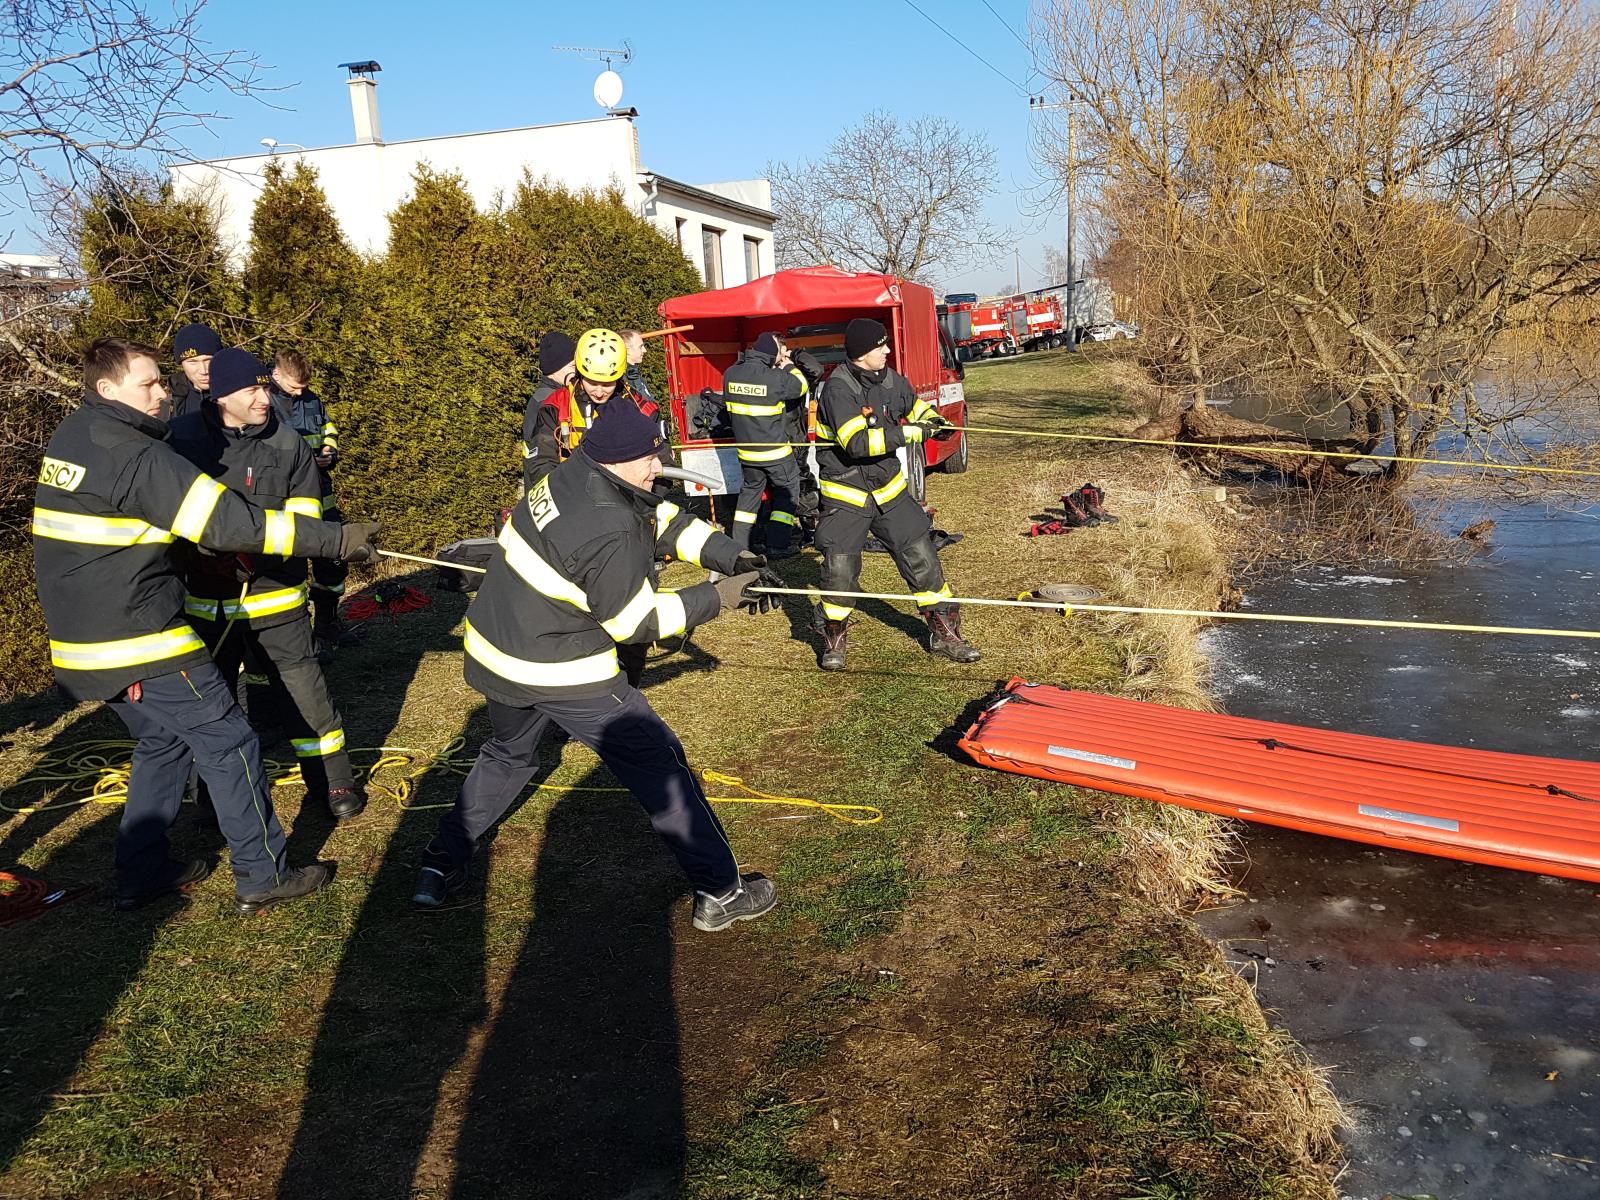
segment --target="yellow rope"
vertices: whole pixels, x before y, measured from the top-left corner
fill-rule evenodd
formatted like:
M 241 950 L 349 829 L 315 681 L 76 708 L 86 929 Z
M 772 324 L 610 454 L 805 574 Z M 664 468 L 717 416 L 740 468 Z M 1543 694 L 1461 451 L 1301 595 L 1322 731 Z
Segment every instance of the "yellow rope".
M 0 795 L 0 811 L 23 815 L 93 803 L 114 805 L 125 802 L 133 741 L 102 740 L 82 743 L 68 751 L 43 757 L 32 772 Z M 466 738 L 458 736 L 437 753 L 404 746 L 357 747 L 350 750 L 351 757 L 373 753 L 378 755 L 370 765 L 355 768 L 365 774 L 369 792 L 387 797 L 402 811 L 449 808 L 451 803 L 419 804 L 411 802 L 418 779 L 433 771 L 464 776 L 471 768 L 473 760 L 457 757 L 466 746 Z M 706 783 L 742 789 L 749 795 L 709 796 L 710 802 L 722 804 L 769 804 L 816 809 L 841 822 L 854 825 L 874 824 L 884 819 L 880 809 L 867 805 L 824 802 L 805 797 L 772 795 L 755 790 L 739 778 L 707 769 L 699 773 Z M 67 798 L 32 806 L 7 803 L 6 793 L 31 785 L 64 784 Z M 266 759 L 264 764 L 273 786 L 304 784 L 299 766 Z M 536 791 L 626 794 L 627 788 L 539 784 Z M 404 771 L 398 780 L 380 781 L 378 772 L 398 769 Z
M 993 435 L 1170 447 L 1194 450 L 1224 450 L 1308 457 L 1355 459 L 1539 474 L 1600 478 L 1600 470 L 1579 469 L 1473 460 L 1413 457 L 1351 451 L 1333 451 L 1228 443 L 1190 442 L 1099 434 L 1085 434 L 1013 428 L 951 425 L 946 427 L 948 431 Z M 764 442 L 706 441 L 697 443 L 674 443 L 673 449 L 698 449 L 824 446 L 828 442 Z
M 1047 609 L 1064 615 L 1075 611 L 1174 616 L 1212 619 L 1298 623 L 1476 633 L 1600 639 L 1600 631 L 1523 627 L 1491 626 L 1302 615 L 1111 605 L 1038 600 L 950 597 L 947 602 L 974 605 Z M 805 597 L 815 602 L 825 596 L 917 603 L 917 597 L 907 594 L 867 592 L 812 588 L 776 588 L 751 586 L 745 590 L 752 592 Z

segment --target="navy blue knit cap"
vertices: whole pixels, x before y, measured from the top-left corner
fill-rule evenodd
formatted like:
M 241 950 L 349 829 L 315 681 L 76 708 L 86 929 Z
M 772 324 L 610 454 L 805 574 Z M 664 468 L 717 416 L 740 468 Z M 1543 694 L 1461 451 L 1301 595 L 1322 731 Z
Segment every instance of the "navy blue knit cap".
M 174 335 L 173 346 L 174 360 L 180 364 L 191 358 L 203 356 L 213 356 L 223 349 L 220 337 L 214 329 L 207 325 L 197 323 L 181 327 Z
M 242 390 L 259 385 L 268 386 L 270 379 L 268 367 L 248 351 L 237 347 L 218 350 L 213 357 L 210 368 L 210 392 L 213 399 L 220 399 Z
M 658 451 L 665 443 L 661 437 L 657 423 L 640 411 L 636 404 L 624 397 L 619 397 L 599 407 L 593 427 L 582 439 L 581 448 L 593 462 L 604 464 L 616 464 L 640 459 Z

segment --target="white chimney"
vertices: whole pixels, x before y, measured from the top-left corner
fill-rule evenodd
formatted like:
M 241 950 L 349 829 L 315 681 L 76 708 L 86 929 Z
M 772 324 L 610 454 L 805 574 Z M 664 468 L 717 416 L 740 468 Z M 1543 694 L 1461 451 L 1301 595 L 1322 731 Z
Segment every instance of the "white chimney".
M 340 64 L 351 72 L 347 82 L 350 92 L 355 138 L 357 144 L 373 144 L 382 142 L 374 74 L 382 69 L 376 61 Z

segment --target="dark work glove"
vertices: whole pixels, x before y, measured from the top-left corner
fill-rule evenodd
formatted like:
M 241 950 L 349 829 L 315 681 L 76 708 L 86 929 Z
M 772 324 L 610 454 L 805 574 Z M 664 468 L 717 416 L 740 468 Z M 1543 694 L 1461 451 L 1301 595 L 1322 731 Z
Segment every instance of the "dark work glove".
M 362 563 L 374 560 L 377 556 L 375 540 L 382 529 L 382 524 L 377 522 L 351 522 L 342 526 L 338 560 L 347 563 Z
M 941 415 L 935 414 L 926 419 L 924 423 L 935 440 L 946 441 L 956 436 L 959 431 L 949 420 Z
M 813 519 L 818 516 L 820 509 L 820 493 L 816 491 L 809 491 L 803 490 L 793 496 L 793 500 L 797 516 L 803 519 Z
M 745 589 L 759 581 L 760 571 L 751 570 L 725 577 L 717 581 L 713 585 L 718 593 L 722 609 L 745 606 L 750 602 L 744 595 Z
M 738 574 L 752 572 L 767 565 L 767 557 L 748 550 L 743 550 L 737 555 L 732 574 Z
M 792 354 L 793 362 L 806 375 L 813 386 L 820 380 L 824 372 L 824 364 L 809 350 L 802 349 Z

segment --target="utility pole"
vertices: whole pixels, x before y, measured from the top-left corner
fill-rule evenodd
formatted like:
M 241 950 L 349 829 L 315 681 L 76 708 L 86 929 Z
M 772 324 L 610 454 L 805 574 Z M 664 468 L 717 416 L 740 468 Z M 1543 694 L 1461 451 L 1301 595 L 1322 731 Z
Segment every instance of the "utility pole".
M 1070 352 L 1077 352 L 1076 324 L 1074 315 L 1076 280 L 1074 233 L 1075 167 L 1076 151 L 1073 97 L 1070 92 L 1066 103 L 1049 103 L 1043 95 L 1029 97 L 1030 111 L 1040 112 L 1065 109 L 1066 113 L 1067 139 L 1066 184 L 1066 244 L 1067 272 L 1064 322 L 1066 333 L 1066 349 Z
M 1015 267 L 1015 274 L 1016 282 L 1015 286 L 1016 294 L 1020 295 L 1022 291 L 1020 283 L 1020 250 L 1014 247 Z

